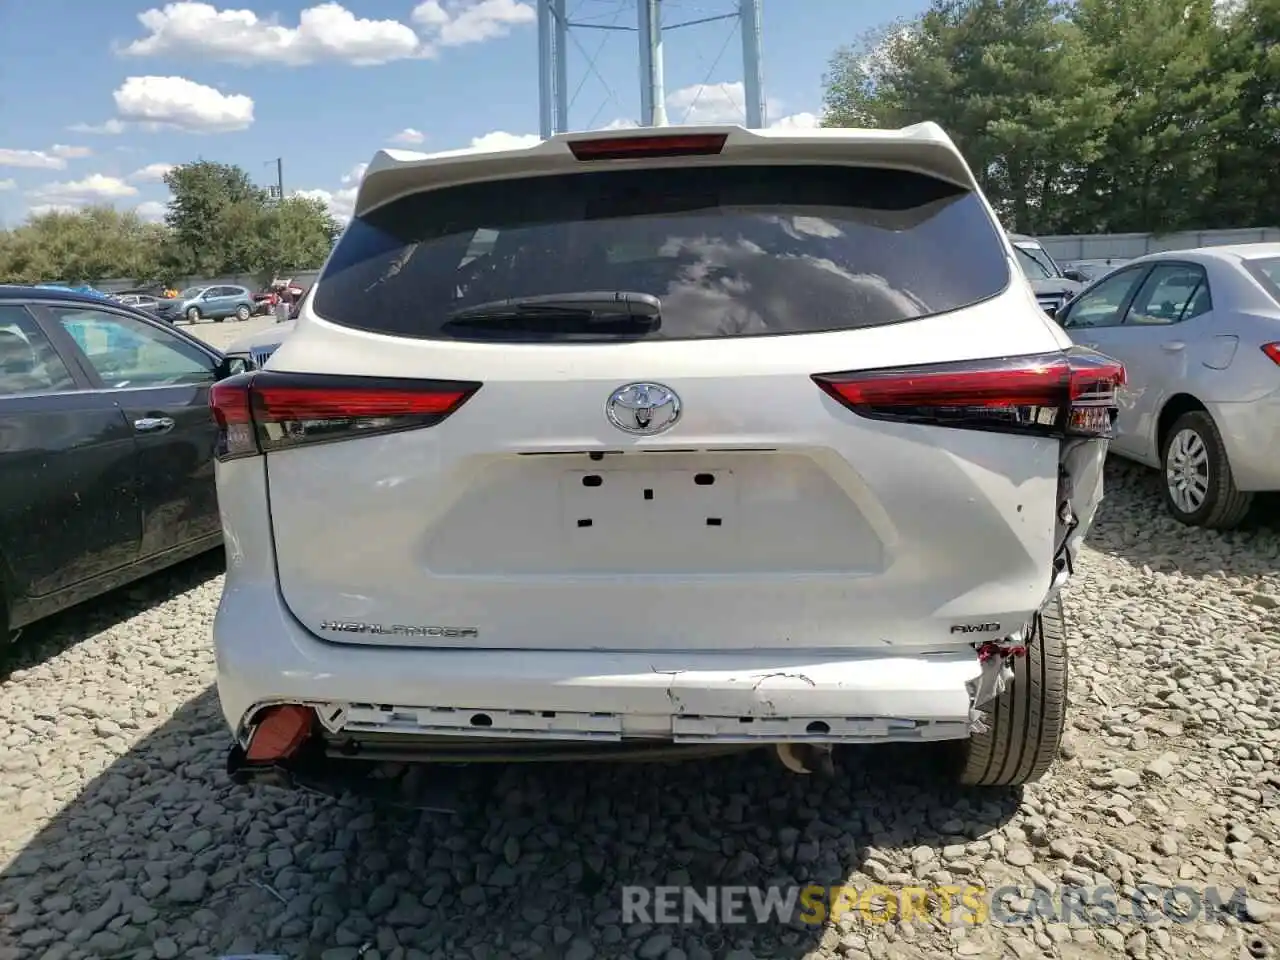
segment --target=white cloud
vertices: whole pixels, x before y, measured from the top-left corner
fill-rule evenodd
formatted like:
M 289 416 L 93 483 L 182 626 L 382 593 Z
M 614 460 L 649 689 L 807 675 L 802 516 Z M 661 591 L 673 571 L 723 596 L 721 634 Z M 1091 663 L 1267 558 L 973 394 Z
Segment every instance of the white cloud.
M 167 211 L 166 205 L 156 201 L 147 201 L 138 205 L 134 208 L 134 212 L 143 220 L 148 222 L 157 223 L 162 221 Z
M 359 185 L 368 166 L 365 162 L 356 165 L 346 174 L 341 177 L 342 188 L 332 191 L 317 189 L 294 191 L 292 195 L 322 201 L 335 218 L 342 222 L 346 222 L 351 218 Z
M 743 82 L 724 82 L 694 85 L 678 89 L 667 95 L 665 102 L 669 123 L 683 125 L 724 124 L 745 124 L 745 93 Z M 781 102 L 769 98 L 766 102 L 766 114 L 780 113 Z
M 802 112 L 788 115 L 770 123 L 769 126 L 775 128 L 798 129 L 813 129 L 820 126 L 820 118 L 812 112 Z
M 137 189 L 119 178 L 97 174 L 92 174 L 82 180 L 50 183 L 26 192 L 29 197 L 41 204 L 51 206 L 73 206 L 85 204 L 108 202 L 137 195 Z
M 78 210 L 77 206 L 69 204 L 40 204 L 29 207 L 28 211 L 28 215 L 34 217 L 38 217 L 53 213 L 74 213 Z
M 81 146 L 72 146 L 59 144 L 55 144 L 51 148 L 49 152 L 55 156 L 67 159 L 74 159 L 85 158 L 91 156 L 93 152 L 90 148 Z
M 136 182 L 158 183 L 163 181 L 166 174 L 175 169 L 175 164 L 159 163 L 152 163 L 131 173 L 127 179 Z
M 86 134 L 118 135 L 124 132 L 125 126 L 120 120 L 112 118 L 101 124 L 77 123 L 70 126 L 68 130 L 72 132 Z
M 64 169 L 67 165 L 65 159 L 50 152 L 18 149 L 6 149 L 0 148 L 0 166 L 4 166 L 37 169 Z
M 254 121 L 254 101 L 246 95 L 226 95 L 213 88 L 180 77 L 142 76 L 128 78 L 113 94 L 121 120 L 146 124 L 149 128 L 168 127 L 199 133 L 229 132 L 248 128 Z
M 261 19 L 249 9 L 219 9 L 212 4 L 197 2 L 175 2 L 141 12 L 137 17 L 148 35 L 127 45 L 122 52 L 131 56 L 197 57 L 240 64 L 269 63 L 297 66 L 325 61 L 342 62 L 358 66 L 376 65 L 420 55 L 421 41 L 410 27 L 396 20 L 360 19 L 338 2 L 327 2 L 301 10 L 297 27 L 284 26 L 271 19 Z
M 541 142 L 541 137 L 535 134 L 513 134 L 502 131 L 493 131 L 472 139 L 470 145 L 473 148 L 485 150 L 499 150 L 531 147 Z
M 12 179 L 0 180 L 0 191 L 12 190 L 16 188 L 16 181 Z
M 391 137 L 390 141 L 396 144 L 411 145 L 420 144 L 426 139 L 425 134 L 420 131 L 410 127 L 402 130 Z
M 536 22 L 536 11 L 531 4 L 514 0 L 425 0 L 414 8 L 411 19 L 421 30 L 428 42 L 443 47 L 459 46 L 476 43 L 508 35 L 513 27 Z

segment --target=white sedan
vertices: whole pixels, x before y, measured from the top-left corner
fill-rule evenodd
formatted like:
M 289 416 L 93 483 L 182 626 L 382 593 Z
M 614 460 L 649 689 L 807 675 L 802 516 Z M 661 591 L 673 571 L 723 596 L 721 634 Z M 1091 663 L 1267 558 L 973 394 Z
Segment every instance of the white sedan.
M 1122 390 L 1112 452 L 1163 471 L 1163 494 L 1171 514 L 1185 524 L 1220 529 L 1234 528 L 1246 517 L 1256 493 L 1280 490 L 1280 243 L 1261 243 L 1153 253 L 1132 261 L 1093 284 L 1058 312 L 1057 319 L 1075 342 L 1120 360 L 1127 370 L 1127 384 Z

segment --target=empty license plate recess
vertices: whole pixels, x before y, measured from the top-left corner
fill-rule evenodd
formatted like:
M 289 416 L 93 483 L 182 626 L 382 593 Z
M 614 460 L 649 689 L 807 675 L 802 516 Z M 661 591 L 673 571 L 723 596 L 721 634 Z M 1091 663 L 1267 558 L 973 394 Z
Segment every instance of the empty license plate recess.
M 571 471 L 562 476 L 560 491 L 564 526 L 575 538 L 594 539 L 622 533 L 661 534 L 664 539 L 701 539 L 716 535 L 737 535 L 738 500 L 734 474 L 729 470 L 657 470 L 641 471 L 621 470 Z

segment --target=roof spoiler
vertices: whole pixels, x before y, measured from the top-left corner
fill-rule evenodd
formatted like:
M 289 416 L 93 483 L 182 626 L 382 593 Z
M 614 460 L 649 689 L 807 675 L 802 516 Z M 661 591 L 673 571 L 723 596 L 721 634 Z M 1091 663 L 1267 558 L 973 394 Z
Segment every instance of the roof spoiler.
M 949 136 L 933 121 L 894 130 L 839 128 L 749 130 L 737 125 L 640 128 L 562 133 L 527 147 L 491 150 L 474 147 L 431 154 L 397 150 L 380 150 L 368 165 L 354 203 L 354 216 L 359 216 L 409 193 L 472 182 L 518 176 L 538 176 L 610 167 L 619 168 L 638 162 L 631 158 L 615 159 L 617 152 L 599 149 L 608 141 L 631 142 L 647 137 L 724 142 L 720 150 L 672 153 L 671 161 L 686 164 L 729 162 L 807 162 L 883 166 L 916 170 L 973 191 L 979 189 L 972 171 Z M 593 150 L 583 149 L 584 143 L 597 147 Z

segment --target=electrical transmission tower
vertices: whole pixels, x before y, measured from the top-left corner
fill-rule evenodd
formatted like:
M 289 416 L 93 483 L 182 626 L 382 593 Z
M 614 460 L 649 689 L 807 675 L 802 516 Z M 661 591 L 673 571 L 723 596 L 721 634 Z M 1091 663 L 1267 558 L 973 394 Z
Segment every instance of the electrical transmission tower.
M 673 30 L 716 21 L 737 20 L 741 35 L 746 127 L 761 128 L 766 122 L 762 72 L 760 0 L 733 0 L 733 12 L 693 19 L 673 24 L 663 24 L 661 17 L 662 0 L 636 0 L 636 26 L 570 21 L 567 12 L 567 0 L 536 0 L 539 50 L 540 135 L 544 138 L 569 130 L 568 47 L 572 28 L 634 32 L 638 38 L 641 116 L 640 123 L 645 126 L 664 126 L 668 123 L 665 106 L 663 35 Z

